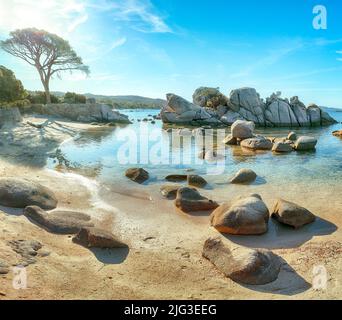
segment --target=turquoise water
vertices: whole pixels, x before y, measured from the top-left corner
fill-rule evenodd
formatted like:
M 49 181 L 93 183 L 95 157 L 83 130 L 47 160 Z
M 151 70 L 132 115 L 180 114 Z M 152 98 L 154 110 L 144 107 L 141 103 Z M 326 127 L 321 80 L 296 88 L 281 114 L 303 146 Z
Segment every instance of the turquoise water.
M 199 174 L 205 175 L 219 185 L 223 177 L 232 174 L 241 168 L 250 168 L 256 171 L 261 178 L 260 183 L 266 182 L 276 184 L 285 184 L 294 183 L 298 181 L 315 185 L 325 185 L 330 186 L 340 184 L 342 176 L 342 139 L 332 136 L 332 131 L 342 129 L 342 125 L 340 123 L 333 126 L 321 128 L 295 129 L 298 135 L 308 135 L 316 137 L 318 141 L 317 150 L 313 152 L 294 152 L 283 155 L 276 155 L 271 152 L 248 153 L 242 152 L 240 147 L 224 147 L 221 142 L 222 138 L 218 139 L 217 146 L 224 149 L 225 160 L 223 169 L 217 174 L 211 170 L 217 167 L 216 163 L 199 160 L 198 155 L 203 146 L 195 144 L 195 138 L 184 138 L 191 139 L 191 144 L 182 146 L 172 145 L 170 141 L 170 134 L 163 130 L 163 123 L 157 120 L 155 124 L 148 122 L 138 122 L 138 119 L 151 118 L 159 113 L 157 110 L 127 110 L 123 111 L 133 121 L 132 125 L 92 130 L 64 143 L 60 148 L 65 157 L 76 166 L 93 168 L 98 180 L 111 184 L 125 183 L 124 172 L 128 167 L 143 167 L 149 171 L 152 177 L 149 183 L 162 180 L 166 174 L 185 172 L 190 169 Z M 162 163 L 154 162 L 152 158 L 144 159 L 145 154 L 153 154 L 157 156 L 156 160 L 161 153 L 161 145 L 169 159 L 175 159 L 179 156 L 184 160 L 180 163 L 172 161 Z M 279 137 L 287 136 L 290 129 L 269 129 L 259 129 L 255 132 L 266 136 Z M 123 163 L 121 153 L 125 157 L 129 155 L 128 151 L 123 153 L 123 148 L 129 136 L 136 148 L 131 155 L 131 163 Z M 337 121 L 342 121 L 342 112 L 330 112 Z M 214 137 L 214 145 L 217 132 L 213 131 L 212 135 L 209 131 L 208 137 Z M 56 164 L 50 159 L 48 166 L 53 168 Z M 230 131 L 228 127 L 226 134 Z

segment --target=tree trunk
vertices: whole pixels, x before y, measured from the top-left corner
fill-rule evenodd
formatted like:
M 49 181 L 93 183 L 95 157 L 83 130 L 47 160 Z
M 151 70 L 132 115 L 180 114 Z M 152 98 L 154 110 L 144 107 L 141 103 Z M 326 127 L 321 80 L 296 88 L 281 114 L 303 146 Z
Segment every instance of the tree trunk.
M 47 104 L 51 104 L 51 96 L 49 86 L 49 82 L 48 80 L 43 83 L 46 97 L 46 102 Z

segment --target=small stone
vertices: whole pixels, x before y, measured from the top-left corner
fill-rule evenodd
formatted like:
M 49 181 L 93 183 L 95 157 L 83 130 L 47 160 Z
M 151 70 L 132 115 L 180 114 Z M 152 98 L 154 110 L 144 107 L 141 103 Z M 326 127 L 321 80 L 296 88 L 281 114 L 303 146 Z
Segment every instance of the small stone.
M 249 169 L 241 169 L 236 174 L 230 181 L 230 183 L 235 184 L 251 183 L 255 181 L 257 177 L 257 175 L 253 170 Z
M 149 178 L 149 173 L 145 170 L 141 168 L 130 168 L 132 169 L 128 169 L 125 174 L 127 178 L 128 178 L 137 183 L 141 184 L 148 180 Z

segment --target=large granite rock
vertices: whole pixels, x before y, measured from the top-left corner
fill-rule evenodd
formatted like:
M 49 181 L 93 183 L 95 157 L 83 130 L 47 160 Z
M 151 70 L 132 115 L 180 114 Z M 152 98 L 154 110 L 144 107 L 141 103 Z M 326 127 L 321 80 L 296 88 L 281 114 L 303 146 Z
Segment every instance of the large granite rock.
M 217 208 L 211 215 L 211 225 L 221 233 L 236 235 L 258 235 L 266 233 L 268 229 L 269 211 L 265 203 L 264 203 L 259 195 L 251 195 L 245 198 L 241 197 L 239 198 L 231 204 L 230 203 L 226 203 Z
M 248 139 L 242 141 L 240 145 L 245 148 L 255 150 L 271 150 L 273 146 L 273 143 L 269 140 L 263 137 L 257 137 Z
M 56 208 L 58 202 L 56 197 L 53 191 L 42 185 L 38 183 L 31 181 L 23 179 L 15 178 L 0 178 L 0 205 L 8 207 L 19 208 L 24 208 L 28 206 L 35 205 L 39 206 L 44 209 L 50 210 Z
M 308 210 L 296 204 L 282 199 L 278 199 L 273 209 L 272 218 L 273 218 L 282 223 L 293 227 L 297 229 L 302 227 L 315 221 L 315 215 Z
M 296 140 L 294 147 L 296 151 L 308 151 L 315 150 L 317 143 L 318 142 L 316 138 L 305 136 L 303 136 Z
M 196 189 L 192 188 L 180 188 L 177 193 L 177 197 L 175 201 L 175 206 L 184 212 L 187 213 L 203 211 L 211 211 L 217 208 L 219 206 L 216 202 L 209 199 L 201 195 Z
M 228 102 L 228 98 L 225 96 L 216 88 L 200 87 L 194 92 L 193 97 L 193 103 L 202 107 L 206 107 L 216 109 L 220 106 L 226 106 Z
M 220 238 L 210 238 L 205 242 L 202 254 L 208 260 L 220 271 L 227 277 L 238 283 L 248 285 L 264 285 L 275 281 L 278 277 L 281 267 L 281 262 L 278 256 L 267 250 L 255 250 L 238 246 L 228 243 L 228 241 Z
M 281 98 L 281 92 L 273 94 L 264 101 L 254 88 L 244 88 L 233 90 L 230 94 L 229 98 L 225 97 L 218 89 L 202 87 L 195 91 L 193 98 L 194 103 L 191 103 L 178 96 L 171 94 L 167 95 L 168 104 L 161 112 L 162 119 L 166 123 L 201 125 L 205 123 L 212 125 L 231 125 L 238 120 L 252 121 L 256 126 L 279 127 L 305 127 L 327 125 L 337 122 L 320 108 L 316 105 L 312 105 L 307 108 L 296 96 L 291 98 L 290 100 Z
M 127 116 L 122 114 L 117 111 L 113 110 L 111 106 L 104 104 L 96 104 L 60 104 L 38 105 L 34 105 L 27 111 L 32 112 L 39 114 L 55 116 L 74 121 L 81 122 L 89 123 L 93 122 L 108 123 L 118 123 L 129 124 L 130 122 Z
M 240 184 L 251 183 L 255 181 L 257 177 L 257 175 L 253 170 L 249 169 L 241 169 L 230 179 L 230 183 L 235 184 Z
M 248 121 L 237 120 L 232 126 L 231 129 L 231 134 L 233 138 L 236 138 L 241 140 L 250 138 L 254 136 L 255 123 Z
M 14 108 L 6 108 L 0 107 L 0 128 L 4 126 L 5 125 L 14 125 L 22 121 L 22 117 L 20 112 L 18 108 L 12 107 Z
M 24 215 L 31 220 L 36 223 L 43 227 L 47 230 L 52 233 L 59 234 L 75 234 L 79 232 L 82 228 L 87 227 L 93 227 L 94 225 L 91 221 L 91 217 L 86 214 L 78 212 L 66 211 L 55 211 L 48 213 L 39 207 L 37 206 L 27 206 L 24 211 Z

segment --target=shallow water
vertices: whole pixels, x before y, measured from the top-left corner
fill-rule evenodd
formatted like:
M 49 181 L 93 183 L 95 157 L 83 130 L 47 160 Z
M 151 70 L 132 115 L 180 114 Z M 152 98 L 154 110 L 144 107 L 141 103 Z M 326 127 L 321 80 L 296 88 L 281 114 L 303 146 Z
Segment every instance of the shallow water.
M 171 145 L 171 135 L 162 129 L 162 122 L 157 120 L 155 124 L 137 121 L 159 113 L 155 110 L 143 110 L 133 111 L 127 110 L 123 112 L 135 122 L 131 125 L 90 131 L 64 143 L 60 148 L 66 158 L 77 166 L 84 166 L 94 168 L 98 179 L 103 182 L 116 184 L 120 181 L 124 182 L 123 173 L 127 168 L 137 166 L 146 168 L 150 173 L 154 181 L 162 180 L 165 175 L 191 169 L 195 170 L 197 174 L 209 175 L 208 179 L 215 181 L 218 187 L 226 181 L 226 176 L 232 174 L 241 168 L 250 168 L 256 171 L 260 177 L 259 184 L 267 183 L 289 184 L 298 182 L 317 185 L 321 187 L 340 183 L 342 176 L 342 140 L 332 136 L 332 131 L 342 128 L 342 124 L 321 128 L 296 129 L 297 135 L 308 135 L 316 137 L 319 141 L 315 152 L 293 152 L 289 154 L 276 155 L 271 152 L 251 152 L 241 151 L 241 147 L 226 147 L 224 151 L 225 155 L 224 166 L 218 167 L 216 162 L 202 161 L 197 157 L 203 146 L 197 144 L 193 136 L 191 144 L 177 145 Z M 277 128 L 257 129 L 258 134 L 275 137 L 282 137 L 288 135 L 289 129 Z M 133 143 L 132 160 L 128 163 L 123 163 L 130 154 L 122 151 L 129 138 Z M 164 151 L 169 161 L 160 164 L 161 147 Z M 331 114 L 337 121 L 342 121 L 342 112 L 335 112 Z M 217 145 L 222 148 L 221 138 L 217 138 Z M 51 169 L 55 164 L 50 160 L 48 165 Z M 217 132 L 213 131 L 214 146 Z M 211 171 L 215 168 L 219 168 L 218 174 Z M 182 159 L 179 163 L 175 160 Z

